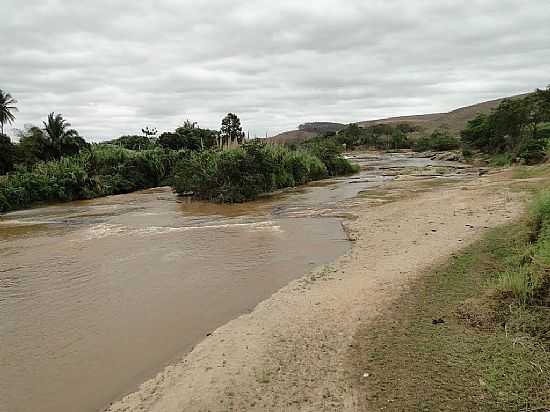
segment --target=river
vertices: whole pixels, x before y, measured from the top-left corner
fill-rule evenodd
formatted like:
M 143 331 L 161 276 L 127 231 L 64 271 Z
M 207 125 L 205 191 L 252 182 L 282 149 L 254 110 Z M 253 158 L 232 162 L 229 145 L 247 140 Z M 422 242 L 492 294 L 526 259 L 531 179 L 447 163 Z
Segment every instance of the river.
M 363 190 L 380 185 L 394 177 L 385 175 L 381 166 L 423 166 L 434 163 L 427 159 L 412 159 L 400 155 L 357 159 L 372 166 L 358 175 L 318 182 L 249 203 L 236 205 L 217 205 L 176 197 L 169 188 L 159 188 L 123 195 L 36 208 L 0 216 L 0 411 L 30 411 L 55 412 L 71 410 L 71 405 L 80 405 L 78 411 L 98 411 L 157 372 L 166 364 L 187 352 L 210 332 L 235 317 L 252 310 L 255 305 L 292 280 L 346 252 L 350 246 L 338 218 L 340 204 Z

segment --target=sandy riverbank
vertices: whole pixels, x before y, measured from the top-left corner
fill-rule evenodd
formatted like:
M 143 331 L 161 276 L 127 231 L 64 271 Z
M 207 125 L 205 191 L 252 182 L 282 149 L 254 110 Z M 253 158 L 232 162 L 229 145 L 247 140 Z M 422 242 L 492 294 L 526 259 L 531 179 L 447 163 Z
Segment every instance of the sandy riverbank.
M 521 210 L 520 195 L 506 188 L 507 171 L 486 176 L 467 182 L 459 182 L 414 192 L 419 185 L 418 181 L 396 182 L 391 185 L 403 195 L 388 203 L 377 202 L 367 196 L 349 202 L 348 212 L 356 217 L 346 222 L 348 232 L 355 241 L 351 252 L 331 264 L 288 285 L 257 306 L 253 312 L 235 319 L 217 330 L 184 358 L 141 386 L 140 390 L 112 405 L 109 411 L 251 411 L 282 410 L 289 411 L 356 410 L 356 397 L 350 384 L 349 351 L 355 332 L 373 317 L 383 312 L 406 284 L 429 267 L 477 238 L 488 228 L 513 219 Z

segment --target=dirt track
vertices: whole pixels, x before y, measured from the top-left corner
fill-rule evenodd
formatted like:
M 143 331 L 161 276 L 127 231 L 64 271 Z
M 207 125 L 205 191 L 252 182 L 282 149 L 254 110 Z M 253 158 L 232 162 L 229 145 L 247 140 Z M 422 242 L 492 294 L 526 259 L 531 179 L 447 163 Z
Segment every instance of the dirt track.
M 415 182 L 395 182 L 394 189 L 405 189 L 405 194 L 398 199 L 375 206 L 368 198 L 361 198 L 349 204 L 349 212 L 357 217 L 345 223 L 350 237 L 356 240 L 350 253 L 329 266 L 293 282 L 256 307 L 252 313 L 239 317 L 215 331 L 183 359 L 143 385 L 138 392 L 129 395 L 111 407 L 109 411 L 150 411 L 161 412 L 184 411 L 281 411 L 357 410 L 356 398 L 349 380 L 353 379 L 345 365 L 350 363 L 349 350 L 355 331 L 387 307 L 407 282 L 429 267 L 477 238 L 487 229 L 516 217 L 522 208 L 521 196 L 507 189 L 507 172 L 482 177 L 469 182 L 456 182 L 451 185 L 414 193 Z

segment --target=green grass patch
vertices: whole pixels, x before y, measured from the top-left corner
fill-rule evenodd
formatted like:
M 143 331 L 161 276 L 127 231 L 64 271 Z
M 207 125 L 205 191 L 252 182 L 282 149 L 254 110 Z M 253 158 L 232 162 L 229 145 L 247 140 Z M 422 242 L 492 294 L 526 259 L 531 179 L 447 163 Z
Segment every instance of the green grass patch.
M 350 351 L 350 362 L 353 373 L 352 382 L 357 387 L 359 410 L 412 411 L 493 411 L 550 410 L 550 313 L 547 300 L 548 292 L 543 282 L 550 244 L 546 244 L 547 219 L 550 215 L 550 202 L 545 195 L 533 205 L 530 215 L 521 221 L 494 229 L 481 240 L 412 284 L 391 309 L 372 324 L 367 325 L 357 333 Z M 539 216 L 544 216 L 541 223 L 536 223 Z M 433 322 L 442 319 L 443 323 Z
M 513 157 L 512 154 L 508 153 L 498 153 L 500 154 L 495 154 L 490 156 L 488 159 L 489 165 L 495 167 L 506 167 L 511 166 L 513 161 Z

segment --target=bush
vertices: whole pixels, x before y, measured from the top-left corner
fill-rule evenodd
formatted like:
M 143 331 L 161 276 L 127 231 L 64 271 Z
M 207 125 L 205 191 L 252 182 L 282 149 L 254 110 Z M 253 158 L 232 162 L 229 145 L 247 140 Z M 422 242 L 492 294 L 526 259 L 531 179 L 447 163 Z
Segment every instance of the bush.
M 528 165 L 532 165 L 540 163 L 546 158 L 546 147 L 547 145 L 545 140 L 528 140 L 519 148 L 517 157 L 521 159 L 524 163 Z
M 178 164 L 175 179 L 175 189 L 179 194 L 192 193 L 199 198 L 219 202 L 241 202 L 257 198 L 260 194 L 286 187 L 290 187 L 333 175 L 355 171 L 355 167 L 340 155 L 332 146 L 328 147 L 317 145 L 309 150 L 304 149 L 293 151 L 283 146 L 273 146 L 258 142 L 251 142 L 239 147 L 226 150 L 205 151 L 192 154 L 189 159 Z
M 359 170 L 358 166 L 353 164 L 341 156 L 342 149 L 338 144 L 331 140 L 328 140 L 324 142 L 315 141 L 307 145 L 306 144 L 306 149 L 321 160 L 326 167 L 327 171 L 330 176 L 335 176 L 355 173 Z
M 520 98 L 505 99 L 489 115 L 479 114 L 468 122 L 461 134 L 462 139 L 466 144 L 483 152 L 491 154 L 509 153 L 514 157 L 518 157 L 528 164 L 534 164 L 544 161 L 546 145 L 550 137 L 550 86 L 544 90 L 537 89 L 535 92 Z
M 79 155 L 58 160 L 38 163 L 26 170 L 19 171 L 0 179 L 0 213 L 27 207 L 37 202 L 50 202 L 75 200 L 122 193 L 157 186 L 174 173 L 176 162 L 188 155 L 184 152 L 154 150 L 137 152 L 114 146 L 98 145 Z
M 454 150 L 459 148 L 460 144 L 458 140 L 454 137 L 444 128 L 436 129 L 429 137 L 421 137 L 415 142 L 413 146 L 413 150 L 418 152 L 429 151 L 441 151 Z

